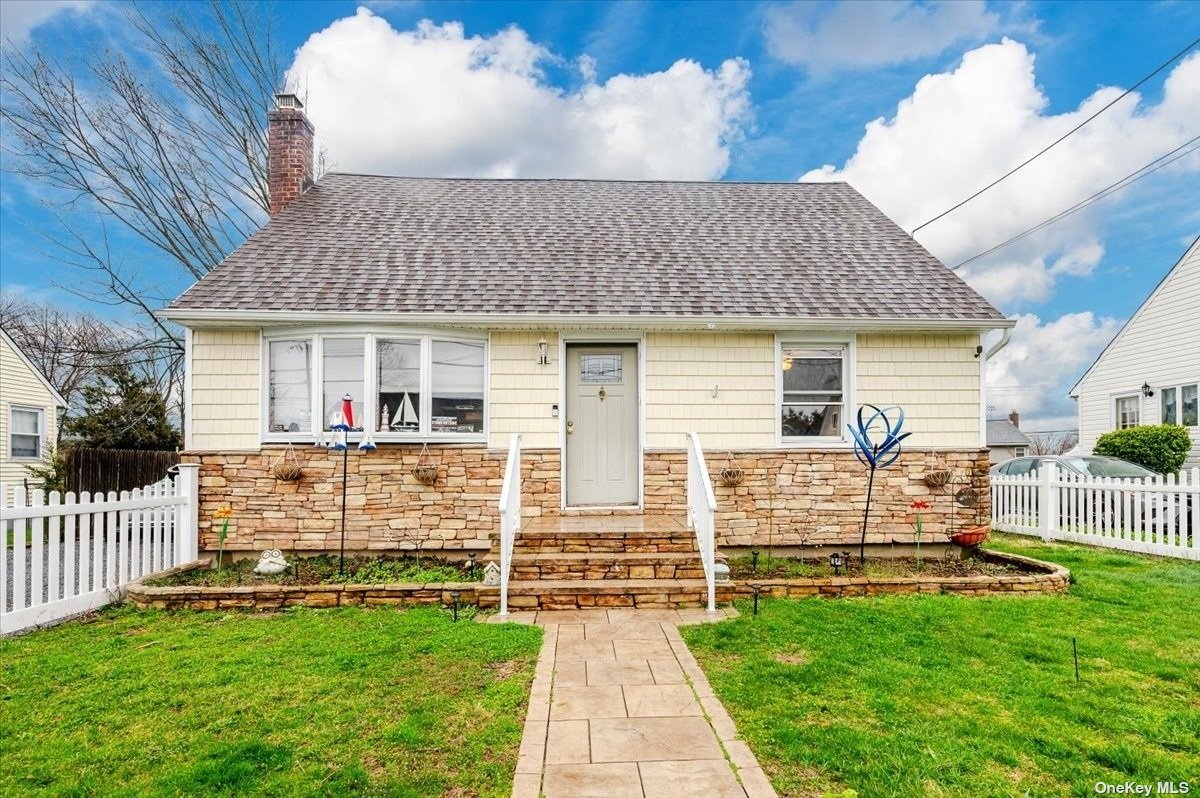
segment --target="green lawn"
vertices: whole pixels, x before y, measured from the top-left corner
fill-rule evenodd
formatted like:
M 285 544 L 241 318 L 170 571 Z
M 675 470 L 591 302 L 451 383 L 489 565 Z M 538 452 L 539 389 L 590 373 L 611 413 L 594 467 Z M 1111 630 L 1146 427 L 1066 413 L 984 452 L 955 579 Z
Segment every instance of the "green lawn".
M 726 623 L 683 628 L 683 634 L 746 739 L 782 796 L 817 796 L 852 789 L 861 797 L 1091 796 L 1096 782 L 1191 781 L 1191 793 L 1200 793 L 1200 565 L 1000 535 L 989 547 L 1021 553 L 1069 566 L 1075 580 L 1068 595 L 985 598 L 906 596 L 840 600 L 764 601 L 757 619 L 741 604 L 742 617 Z M 1071 638 L 1078 638 L 1081 681 L 1075 683 Z
M 125 608 L 104 612 L 90 623 L 73 623 L 0 642 L 0 795 L 267 795 L 508 796 L 541 632 L 531 627 L 451 621 L 445 610 L 298 610 L 276 615 L 139 612 Z

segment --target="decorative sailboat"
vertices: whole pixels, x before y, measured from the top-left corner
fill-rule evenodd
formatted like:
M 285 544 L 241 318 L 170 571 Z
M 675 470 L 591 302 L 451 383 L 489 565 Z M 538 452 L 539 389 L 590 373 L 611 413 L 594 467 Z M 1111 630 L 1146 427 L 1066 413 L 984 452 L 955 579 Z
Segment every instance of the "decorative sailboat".
M 391 429 L 417 427 L 419 423 L 418 415 L 411 398 L 410 393 L 404 393 L 398 409 L 392 420 Z

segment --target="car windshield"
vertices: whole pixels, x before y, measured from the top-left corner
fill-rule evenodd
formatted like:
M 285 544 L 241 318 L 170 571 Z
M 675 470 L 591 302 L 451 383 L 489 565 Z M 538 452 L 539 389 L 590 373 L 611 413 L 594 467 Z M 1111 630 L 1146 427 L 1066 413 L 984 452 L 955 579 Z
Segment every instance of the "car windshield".
M 1066 463 L 1071 467 L 1084 474 L 1097 477 L 1128 478 L 1137 478 L 1141 479 L 1151 477 L 1154 473 L 1138 465 L 1114 458 L 1089 457 L 1065 458 Z

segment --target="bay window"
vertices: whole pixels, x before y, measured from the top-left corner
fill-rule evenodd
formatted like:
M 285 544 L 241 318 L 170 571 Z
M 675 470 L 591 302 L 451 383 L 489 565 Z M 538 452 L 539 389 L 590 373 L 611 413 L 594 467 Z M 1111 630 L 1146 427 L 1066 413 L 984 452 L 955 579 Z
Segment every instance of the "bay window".
M 847 399 L 846 377 L 848 345 L 820 345 L 783 343 L 780 347 L 780 436 L 783 441 L 793 441 L 842 439 Z
M 312 428 L 311 403 L 311 340 L 305 339 L 271 340 L 268 345 L 268 433 L 293 433 L 310 432 Z
M 263 435 L 268 441 L 315 437 L 330 429 L 331 418 L 339 412 L 344 395 L 351 395 L 355 426 L 371 430 L 379 442 L 412 438 L 432 440 L 482 440 L 486 430 L 486 341 L 435 335 L 399 333 L 338 333 L 269 337 L 264 348 L 268 422 Z
M 484 428 L 484 344 L 434 340 L 432 344 L 432 408 L 431 425 L 433 433 L 482 433 Z

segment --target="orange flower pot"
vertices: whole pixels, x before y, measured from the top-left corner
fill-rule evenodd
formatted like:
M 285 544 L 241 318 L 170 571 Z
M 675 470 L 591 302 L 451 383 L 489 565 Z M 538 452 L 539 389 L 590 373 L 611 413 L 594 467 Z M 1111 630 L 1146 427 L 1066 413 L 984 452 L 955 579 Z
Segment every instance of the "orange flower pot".
M 965 547 L 970 547 L 977 546 L 986 540 L 991 529 L 987 526 L 978 526 L 976 527 L 967 527 L 954 534 L 950 535 L 951 541 L 958 545 Z

